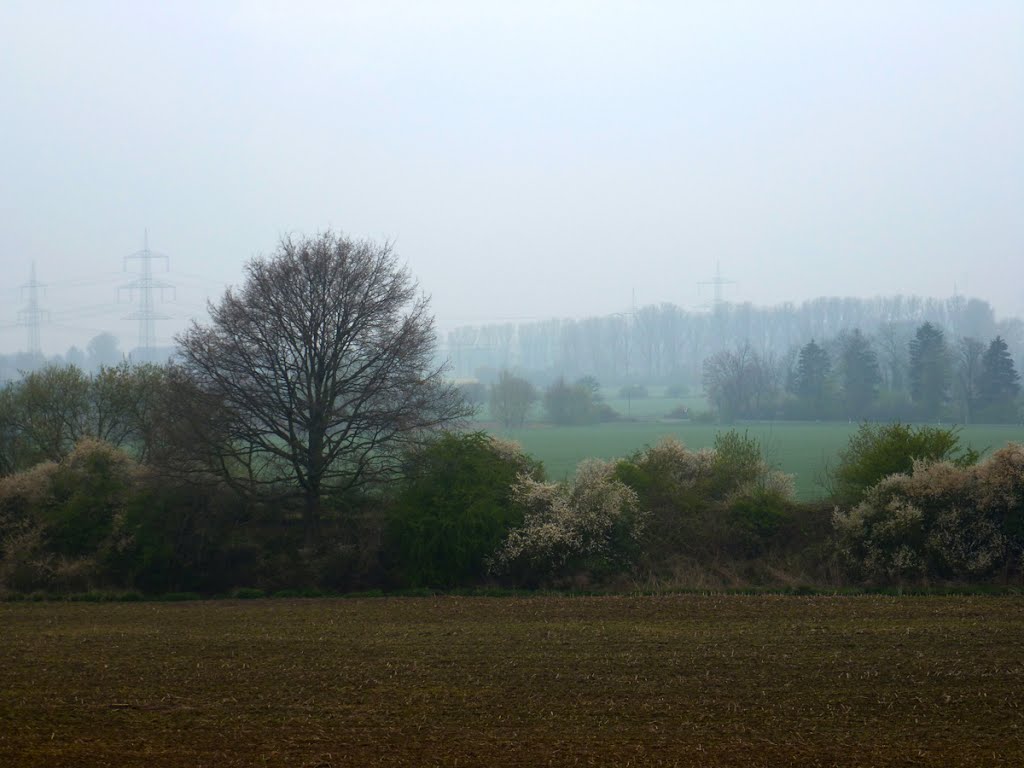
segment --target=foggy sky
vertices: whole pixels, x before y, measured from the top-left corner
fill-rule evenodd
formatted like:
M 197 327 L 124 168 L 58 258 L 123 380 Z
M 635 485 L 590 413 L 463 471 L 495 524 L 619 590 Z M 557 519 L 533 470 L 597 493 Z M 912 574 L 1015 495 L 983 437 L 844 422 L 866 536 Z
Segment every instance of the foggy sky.
M 608 314 L 666 300 L 691 309 L 712 299 L 706 281 L 720 260 L 728 300 L 770 304 L 825 295 L 952 294 L 953 289 L 991 301 L 1000 315 L 1024 313 L 1024 2 L 819 2 L 255 3 L 4 2 L 0 14 L 0 352 L 25 348 L 25 330 L 15 326 L 32 260 L 49 288 L 41 303 L 52 315 L 41 331 L 44 353 L 59 353 L 107 328 L 134 347 L 136 327 L 130 320 L 121 259 L 140 248 L 147 227 L 152 248 L 168 254 L 177 299 L 159 308 L 174 318 L 156 324 L 163 343 L 227 284 L 239 282 L 247 258 L 272 251 L 280 235 L 338 228 L 353 236 L 392 240 L 432 301 L 440 328 L 499 320 Z

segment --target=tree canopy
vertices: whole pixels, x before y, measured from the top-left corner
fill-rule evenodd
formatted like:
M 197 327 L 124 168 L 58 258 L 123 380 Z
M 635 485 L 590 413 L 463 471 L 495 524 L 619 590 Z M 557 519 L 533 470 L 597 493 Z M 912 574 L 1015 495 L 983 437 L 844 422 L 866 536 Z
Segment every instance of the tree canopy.
M 428 302 L 389 244 L 353 240 L 331 231 L 310 238 L 283 238 L 273 255 L 254 259 L 247 266 L 245 283 L 240 289 L 228 289 L 218 303 L 209 305 L 210 323 L 195 323 L 178 338 L 185 372 L 199 391 L 220 408 L 215 429 L 201 410 L 194 424 L 196 436 L 206 442 L 218 470 L 237 488 L 257 493 L 302 495 L 307 546 L 317 544 L 322 496 L 328 492 L 342 494 L 390 476 L 404 451 L 431 432 L 463 417 L 469 411 L 454 386 L 443 380 L 444 367 L 434 363 L 435 336 Z

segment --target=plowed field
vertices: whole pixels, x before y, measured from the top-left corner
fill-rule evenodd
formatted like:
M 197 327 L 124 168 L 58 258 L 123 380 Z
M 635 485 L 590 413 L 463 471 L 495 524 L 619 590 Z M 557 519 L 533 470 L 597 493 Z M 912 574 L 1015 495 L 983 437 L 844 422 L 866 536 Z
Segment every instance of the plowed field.
M 233 766 L 518 765 L 749 766 L 1024 765 L 1024 602 L 1021 598 L 674 596 L 669 597 L 280 600 L 162 604 L 0 604 L 0 766 Z

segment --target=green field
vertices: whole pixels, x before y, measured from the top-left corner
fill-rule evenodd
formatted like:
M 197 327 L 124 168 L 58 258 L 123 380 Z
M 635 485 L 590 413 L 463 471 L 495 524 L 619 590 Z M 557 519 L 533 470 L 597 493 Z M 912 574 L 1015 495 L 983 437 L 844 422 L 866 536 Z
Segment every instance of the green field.
M 4 768 L 134 766 L 525 766 L 558 765 L 706 766 L 1018 766 L 1024 764 L 1024 600 L 1014 597 L 805 597 L 720 595 L 647 597 L 424 598 L 236 601 L 159 604 L 0 603 L 0 763 Z
M 711 447 L 721 426 L 688 423 L 652 421 L 621 422 L 581 427 L 554 427 L 539 425 L 516 430 L 495 430 L 495 434 L 519 441 L 525 450 L 543 461 L 550 477 L 560 479 L 573 472 L 578 462 L 588 457 L 603 458 L 621 457 L 668 436 L 674 436 L 691 448 Z M 759 440 L 770 463 L 795 477 L 798 496 L 804 500 L 823 495 L 821 483 L 825 467 L 845 445 L 858 425 L 849 423 L 778 422 L 738 424 L 734 428 Z M 1024 426 L 979 425 L 962 428 L 961 441 L 978 449 L 994 450 L 1012 441 L 1024 443 Z

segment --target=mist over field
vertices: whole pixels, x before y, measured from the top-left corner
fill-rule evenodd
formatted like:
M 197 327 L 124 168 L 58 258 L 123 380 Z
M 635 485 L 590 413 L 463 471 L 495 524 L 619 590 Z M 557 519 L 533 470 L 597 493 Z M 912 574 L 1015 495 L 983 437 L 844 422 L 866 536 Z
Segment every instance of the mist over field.
M 1024 4 L 1019 0 L 690 0 L 559 0 L 518 2 L 358 0 L 0 0 L 0 766 L 343 766 L 386 765 L 887 766 L 1024 765 Z
M 283 234 L 340 229 L 353 236 L 391 241 L 431 298 L 444 352 L 458 351 L 448 335 L 459 328 L 624 315 L 669 303 L 688 313 L 707 313 L 717 301 L 767 308 L 824 297 L 975 297 L 989 304 L 996 322 L 1024 314 L 1020 283 L 1024 236 L 1019 214 L 1024 188 L 1024 67 L 1024 8 L 1018 2 L 913 2 L 843 6 L 808 2 L 479 4 L 461 3 L 43 3 L 15 0 L 0 7 L 0 104 L 3 112 L 0 197 L 0 353 L 27 351 L 34 316 L 44 356 L 63 355 L 110 331 L 122 355 L 140 346 L 140 312 L 153 318 L 151 345 L 162 349 L 228 285 L 239 285 L 248 258 L 272 252 Z M 142 249 L 147 228 L 150 248 L 167 255 L 145 279 L 140 261 L 124 259 Z M 166 282 L 143 307 L 139 280 Z M 39 289 L 27 288 L 34 262 Z

